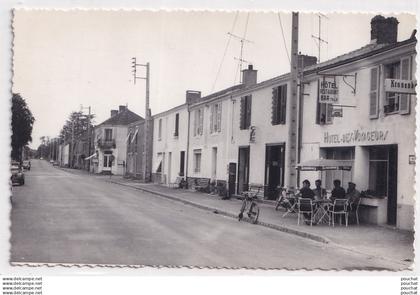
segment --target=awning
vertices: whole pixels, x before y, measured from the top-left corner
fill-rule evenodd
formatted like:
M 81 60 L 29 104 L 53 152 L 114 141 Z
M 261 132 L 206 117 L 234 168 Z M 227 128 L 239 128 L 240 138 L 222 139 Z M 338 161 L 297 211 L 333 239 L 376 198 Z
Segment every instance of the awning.
M 318 159 L 314 160 L 311 160 L 300 163 L 295 168 L 301 171 L 313 171 L 334 170 L 344 170 L 349 171 L 352 169 L 352 165 L 350 161 L 339 160 L 327 159 Z
M 85 160 L 89 160 L 97 156 L 97 154 L 95 153 L 90 156 L 84 159 Z

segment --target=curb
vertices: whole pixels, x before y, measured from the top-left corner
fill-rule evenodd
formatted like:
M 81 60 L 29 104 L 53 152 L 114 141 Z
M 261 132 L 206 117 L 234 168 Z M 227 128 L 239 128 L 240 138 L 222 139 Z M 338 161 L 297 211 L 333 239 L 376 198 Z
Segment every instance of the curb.
M 167 194 L 153 190 L 145 188 L 134 186 L 128 184 L 110 180 L 106 180 L 106 182 L 116 184 L 127 187 L 142 191 L 156 195 L 197 208 L 215 213 L 224 216 L 236 219 L 238 218 L 237 215 L 230 212 L 203 205 L 180 198 Z M 264 227 L 269 228 L 286 233 L 292 234 L 319 242 L 327 244 L 332 243 L 329 239 L 321 236 L 293 229 L 287 227 L 266 222 L 262 221 L 258 221 L 256 224 Z M 250 223 L 250 222 L 246 217 L 243 220 Z

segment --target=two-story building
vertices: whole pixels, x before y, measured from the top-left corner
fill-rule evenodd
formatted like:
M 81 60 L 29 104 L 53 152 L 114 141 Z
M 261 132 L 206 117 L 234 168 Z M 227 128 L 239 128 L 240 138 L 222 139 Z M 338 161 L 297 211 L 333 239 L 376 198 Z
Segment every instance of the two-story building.
M 186 179 L 187 175 L 189 134 L 190 132 L 188 123 L 190 119 L 189 105 L 198 101 L 201 99 L 201 92 L 189 90 L 186 93 L 186 100 L 185 104 L 180 105 L 171 109 L 153 116 L 153 153 L 152 180 L 157 183 L 167 184 L 174 183 L 179 176 Z
M 129 135 L 128 128 L 130 124 L 144 119 L 143 118 L 131 111 L 125 106 L 119 106 L 119 110 L 111 110 L 111 117 L 95 127 L 94 130 L 94 148 L 96 156 L 91 158 L 92 164 L 90 166 L 92 172 L 97 173 L 121 175 L 125 175 L 128 137 Z
M 408 40 L 397 42 L 398 21 L 394 18 L 385 18 L 377 15 L 371 22 L 371 42 L 366 46 L 333 59 L 304 69 L 303 80 L 304 90 L 302 116 L 302 144 L 300 149 L 302 162 L 319 158 L 341 160 L 352 166 L 350 171 L 301 172 L 300 178 L 314 180 L 320 178 L 327 189 L 331 189 L 333 180 L 338 178 L 346 189 L 349 181 L 354 182 L 360 191 L 366 191 L 367 198 L 362 199 L 362 216 L 369 222 L 392 225 L 402 229 L 413 229 L 414 221 L 414 209 L 415 143 L 415 108 L 416 98 L 414 93 L 416 42 L 414 35 Z

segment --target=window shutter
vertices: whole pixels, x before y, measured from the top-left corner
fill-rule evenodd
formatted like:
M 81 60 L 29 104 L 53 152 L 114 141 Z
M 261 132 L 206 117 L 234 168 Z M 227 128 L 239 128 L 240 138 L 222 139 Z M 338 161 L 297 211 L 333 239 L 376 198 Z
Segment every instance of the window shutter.
M 200 110 L 200 111 L 199 115 L 200 113 L 199 128 L 199 134 L 202 135 L 203 133 L 203 111 L 205 110 Z
M 286 84 L 281 87 L 281 101 L 280 118 L 280 124 L 286 124 L 286 114 L 287 96 L 287 84 Z
M 218 104 L 217 121 L 217 131 L 220 132 L 221 130 L 221 125 L 222 109 L 222 103 L 220 103 Z
M 374 118 L 378 118 L 379 112 L 379 104 L 378 106 L 379 100 L 379 67 L 375 67 L 371 69 L 370 74 L 370 87 L 369 108 L 369 118 L 374 119 Z
M 408 80 L 410 79 L 411 67 L 410 57 L 406 57 L 406 58 L 401 59 L 401 65 L 400 70 L 401 68 L 401 74 L 400 76 L 402 80 Z M 410 112 L 410 95 L 408 94 L 400 94 L 399 109 L 400 114 L 409 114 Z
M 197 134 L 198 122 L 198 110 L 195 110 L 194 115 L 194 125 L 193 130 L 194 128 L 194 136 L 198 135 Z
M 245 129 L 245 111 L 246 97 L 242 97 L 241 99 L 240 110 L 240 129 Z
M 278 124 L 278 108 L 279 98 L 278 100 L 279 94 L 279 87 L 274 87 L 272 93 L 272 114 L 271 121 L 272 125 L 274 125 Z
M 331 104 L 326 104 L 326 123 L 331 124 L 332 122 L 332 117 L 333 105 Z
M 319 102 L 319 90 L 320 84 L 318 79 L 317 88 L 316 105 L 316 122 L 314 123 L 319 124 L 321 124 L 321 104 Z
M 214 117 L 215 105 L 213 105 L 211 106 L 210 117 L 210 133 L 213 133 L 214 131 L 213 127 L 214 125 Z
M 252 100 L 252 96 L 250 95 L 248 96 L 247 97 L 247 101 L 246 112 L 247 110 L 246 119 L 246 129 L 250 127 L 251 125 L 251 114 Z

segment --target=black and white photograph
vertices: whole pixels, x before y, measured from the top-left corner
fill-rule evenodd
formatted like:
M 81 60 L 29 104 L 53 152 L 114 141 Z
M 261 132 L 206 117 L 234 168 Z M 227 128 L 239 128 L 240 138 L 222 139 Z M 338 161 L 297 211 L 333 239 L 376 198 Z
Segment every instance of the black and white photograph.
M 416 85 L 416 15 L 407 13 L 357 13 L 290 11 L 259 11 L 48 9 L 14 9 L 12 18 L 13 42 L 13 71 L 11 100 L 10 195 L 10 262 L 12 266 L 77 265 L 167 268 L 250 270 L 410 271 L 414 269 Z

